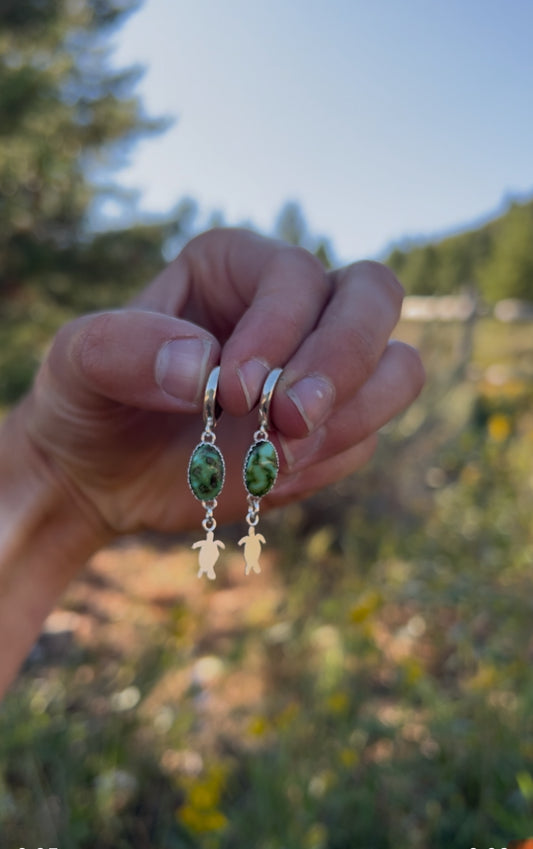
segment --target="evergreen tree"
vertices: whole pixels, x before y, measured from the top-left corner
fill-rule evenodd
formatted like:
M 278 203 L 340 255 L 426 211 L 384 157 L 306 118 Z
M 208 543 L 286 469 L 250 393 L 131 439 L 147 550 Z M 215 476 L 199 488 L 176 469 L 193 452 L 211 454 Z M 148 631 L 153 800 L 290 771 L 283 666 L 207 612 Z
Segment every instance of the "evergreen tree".
M 299 204 L 294 201 L 288 201 L 282 208 L 276 221 L 274 235 L 291 245 L 302 247 L 314 253 L 327 269 L 331 268 L 334 264 L 333 253 L 330 243 L 325 237 L 312 236 L 310 232 L 304 215 Z
M 511 207 L 507 215 L 501 220 L 497 237 L 493 243 L 490 255 L 480 269 L 480 284 L 486 298 L 490 302 L 509 297 L 533 301 L 533 203 L 521 205 L 515 203 Z
M 474 287 L 486 302 L 491 304 L 501 299 L 510 297 L 533 300 L 533 200 L 522 204 L 514 203 L 501 217 L 493 219 L 481 227 L 428 244 L 394 249 L 385 261 L 401 279 L 410 294 L 434 295 L 449 294 Z
M 118 305 L 162 265 L 162 245 L 181 230 L 189 209 L 181 206 L 171 221 L 159 221 L 102 234 L 90 232 L 87 215 L 98 199 L 117 191 L 111 186 L 102 186 L 102 175 L 118 163 L 139 136 L 161 130 L 167 122 L 147 118 L 133 89 L 141 71 L 136 67 L 118 71 L 110 69 L 108 37 L 138 5 L 134 0 L 2 0 L 0 10 L 0 398 L 12 399 L 24 390 L 34 370 L 40 347 L 59 323 L 80 310 Z M 28 330 L 27 317 L 32 317 L 33 327 Z

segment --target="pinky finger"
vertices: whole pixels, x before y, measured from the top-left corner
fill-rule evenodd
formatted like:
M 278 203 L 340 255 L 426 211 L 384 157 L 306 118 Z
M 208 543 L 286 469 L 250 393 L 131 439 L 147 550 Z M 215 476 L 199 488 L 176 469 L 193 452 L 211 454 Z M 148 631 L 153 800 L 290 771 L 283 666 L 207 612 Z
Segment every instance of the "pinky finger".
M 307 467 L 296 473 L 284 476 L 268 498 L 268 507 L 273 508 L 308 497 L 325 487 L 336 483 L 357 471 L 371 459 L 377 446 L 378 437 L 376 432 L 349 449 L 314 465 Z

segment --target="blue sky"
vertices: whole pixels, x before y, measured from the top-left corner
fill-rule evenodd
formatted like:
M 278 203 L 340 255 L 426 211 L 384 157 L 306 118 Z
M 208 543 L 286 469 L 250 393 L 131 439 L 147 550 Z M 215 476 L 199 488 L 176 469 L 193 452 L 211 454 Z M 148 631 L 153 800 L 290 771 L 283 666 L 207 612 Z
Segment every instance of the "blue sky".
M 266 232 L 271 231 L 278 212 L 287 199 L 299 201 L 312 232 L 330 237 L 339 261 L 379 255 L 389 243 L 403 238 L 457 230 L 499 209 L 505 197 L 533 194 L 533 2 L 527 0 L 264 0 L 148 0 L 115 36 L 114 65 L 143 64 L 148 69 L 138 88 L 148 114 L 174 116 L 176 124 L 162 136 L 143 141 L 132 151 L 128 165 L 118 174 L 120 185 L 140 189 L 139 210 L 164 212 L 186 195 L 198 201 L 205 223 L 213 210 L 221 210 L 230 225 L 250 220 Z

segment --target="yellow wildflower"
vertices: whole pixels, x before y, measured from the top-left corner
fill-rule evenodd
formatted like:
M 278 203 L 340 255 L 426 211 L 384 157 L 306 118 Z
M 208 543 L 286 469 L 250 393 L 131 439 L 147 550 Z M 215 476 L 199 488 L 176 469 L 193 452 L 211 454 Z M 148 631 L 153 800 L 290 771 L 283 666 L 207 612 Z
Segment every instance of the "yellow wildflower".
M 356 624 L 361 623 L 375 612 L 380 606 L 382 602 L 382 596 L 377 590 L 367 590 L 361 594 L 350 610 L 350 621 Z
M 483 691 L 491 690 L 496 685 L 498 678 L 497 670 L 492 664 L 486 663 L 480 663 L 477 671 L 466 683 L 466 687 L 471 690 L 484 692 Z
M 259 715 L 252 718 L 249 724 L 248 728 L 251 735 L 258 737 L 262 737 L 267 733 L 269 729 L 269 725 L 267 719 L 263 716 Z
M 178 812 L 178 819 L 191 831 L 199 834 L 222 830 L 228 825 L 228 820 L 222 812 L 216 809 L 210 810 L 199 809 L 190 804 L 184 804 Z
M 328 842 L 328 832 L 325 826 L 321 823 L 313 824 L 305 836 L 305 849 L 325 849 Z
M 413 657 L 408 657 L 403 661 L 404 679 L 408 685 L 414 685 L 424 676 L 424 669 L 420 661 Z
M 341 762 L 344 767 L 349 768 L 355 765 L 359 759 L 357 752 L 352 748 L 345 747 L 339 752 L 339 757 Z
M 501 414 L 494 414 L 489 418 L 487 426 L 489 435 L 492 440 L 496 442 L 504 442 L 509 436 L 511 432 L 511 423 L 508 416 Z
M 188 803 L 196 809 L 207 810 L 214 807 L 218 804 L 220 794 L 217 787 L 208 782 L 201 782 L 192 786 L 188 794 Z
M 291 701 L 278 715 L 276 718 L 276 726 L 280 731 L 284 731 L 288 729 L 299 714 L 300 708 L 297 702 Z
M 334 714 L 341 714 L 345 713 L 349 705 L 349 700 L 347 694 L 342 691 L 336 691 L 327 698 L 327 706 L 329 711 Z

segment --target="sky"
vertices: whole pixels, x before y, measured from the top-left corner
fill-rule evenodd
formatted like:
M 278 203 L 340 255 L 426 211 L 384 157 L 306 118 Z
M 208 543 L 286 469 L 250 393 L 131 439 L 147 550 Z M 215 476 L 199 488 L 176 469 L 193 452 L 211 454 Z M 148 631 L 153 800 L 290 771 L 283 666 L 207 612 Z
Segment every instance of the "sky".
M 118 177 L 118 185 L 139 191 L 138 212 L 170 211 L 185 195 L 197 201 L 204 226 L 214 211 L 222 212 L 228 225 L 251 222 L 265 232 L 272 232 L 280 210 L 288 200 L 300 203 L 311 233 L 330 238 L 338 262 L 381 256 L 390 245 L 404 239 L 458 231 L 495 214 L 510 197 L 533 196 L 533 2 L 527 0 L 266 0 L 148 0 L 114 36 L 114 67 L 139 63 L 147 69 L 137 88 L 149 116 L 173 116 L 175 124 L 162 135 L 144 140 L 134 147 Z

